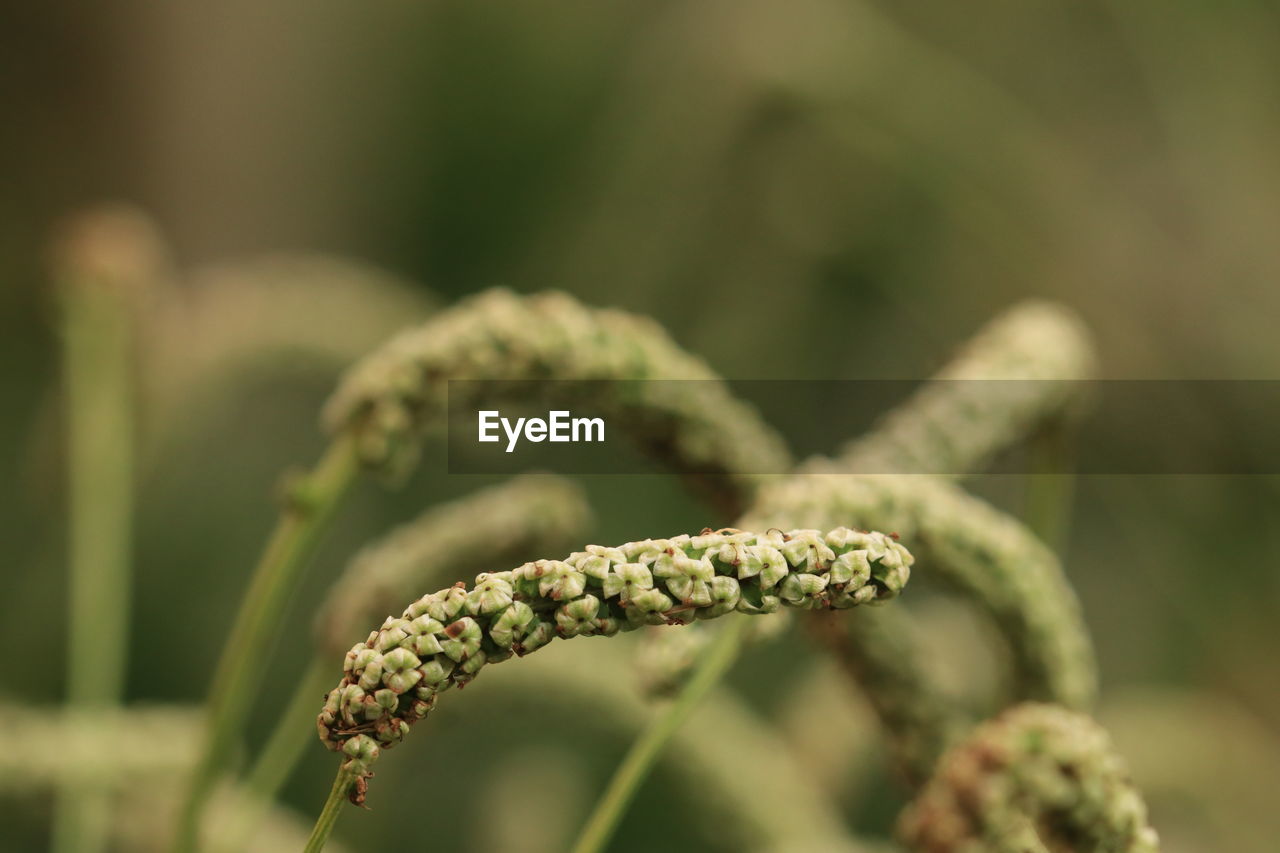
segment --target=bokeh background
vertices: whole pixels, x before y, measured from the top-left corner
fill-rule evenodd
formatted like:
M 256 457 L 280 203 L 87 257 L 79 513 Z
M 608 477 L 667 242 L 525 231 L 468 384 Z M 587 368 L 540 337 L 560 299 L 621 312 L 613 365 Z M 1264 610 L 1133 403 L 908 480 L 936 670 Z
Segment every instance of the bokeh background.
M 59 413 L 56 314 L 47 261 L 48 238 L 61 217 L 102 199 L 133 202 L 153 217 L 171 249 L 174 287 L 209 293 L 254 276 L 307 282 L 310 271 L 385 277 L 386 301 L 376 306 L 297 298 L 288 310 L 209 297 L 224 320 L 200 353 L 175 324 L 143 423 L 129 700 L 184 703 L 199 699 L 272 514 L 273 487 L 286 466 L 309 464 L 321 445 L 316 414 L 343 361 L 432 306 L 498 283 L 524 292 L 559 287 L 589 302 L 649 313 L 725 375 L 742 379 L 924 377 L 985 320 L 1028 295 L 1058 299 L 1081 313 L 1098 339 L 1103 375 L 1114 378 L 1276 378 L 1280 305 L 1280 11 L 1258 0 L 888 2 L 860 0 L 617 2 L 142 3 L 9 4 L 0 16 L 0 89 L 8 131 L 0 136 L 0 363 L 6 402 L 0 412 L 1 629 L 8 697 L 39 705 L 63 696 L 65 476 Z M 1280 732 L 1280 571 L 1277 477 L 1087 477 L 1079 483 L 1065 558 L 1099 648 L 1105 687 L 1101 714 L 1131 758 L 1170 850 L 1271 850 L 1280 825 L 1264 794 L 1276 790 Z M 514 724 L 479 689 L 380 767 L 376 818 L 338 827 L 355 849 L 379 850 L 413 809 L 438 809 L 453 849 L 557 849 L 627 741 L 545 708 Z M 356 546 L 434 501 L 473 490 L 482 479 L 446 475 L 437 451 L 414 479 L 394 493 L 364 484 L 292 606 L 287 637 L 306 637 L 310 610 Z M 713 520 L 670 477 L 590 477 L 600 542 L 696 529 Z M 694 802 L 660 773 L 643 793 L 615 849 L 652 850 L 665 818 L 689 827 L 669 849 L 718 849 Z M 557 824 L 503 838 L 468 795 L 519 773 L 548 779 Z M 840 773 L 852 828 L 883 834 L 901 798 L 872 748 Z M 749 656 L 735 676 L 754 710 L 781 725 L 796 694 L 779 670 L 802 641 Z M 200 360 L 293 327 L 313 341 L 211 381 Z M 43 849 L 49 802 L 37 796 L 0 805 L 10 849 Z M 332 757 L 317 749 L 288 787 L 287 802 L 312 815 L 330 784 Z M 271 682 L 286 683 L 308 653 L 302 640 L 273 649 Z M 1018 478 L 985 477 L 973 487 L 1016 511 Z M 1152 742 L 1156 720 L 1183 712 L 1199 721 Z M 284 698 L 260 701 L 250 750 Z

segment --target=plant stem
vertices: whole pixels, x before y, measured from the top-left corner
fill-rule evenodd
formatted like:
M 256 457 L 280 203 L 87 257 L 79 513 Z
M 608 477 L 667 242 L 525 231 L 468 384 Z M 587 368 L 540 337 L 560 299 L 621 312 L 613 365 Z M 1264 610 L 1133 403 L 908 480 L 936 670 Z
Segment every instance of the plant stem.
M 317 656 L 310 664 L 289 696 L 288 705 L 279 717 L 264 747 L 259 751 L 245 780 L 244 790 L 251 795 L 251 804 L 238 817 L 235 825 L 224 830 L 217 850 L 236 851 L 246 848 L 245 841 L 256 828 L 303 755 L 308 741 L 315 741 L 315 720 L 319 697 L 323 696 L 330 685 L 331 672 Z
M 120 703 L 126 673 L 131 585 L 134 427 L 132 301 L 119 282 L 83 272 L 85 280 L 67 280 L 62 299 L 65 389 L 67 420 L 69 499 L 69 610 L 66 701 L 70 707 L 88 713 Z M 53 849 L 62 853 L 89 853 L 105 849 L 111 804 L 102 790 L 66 786 L 60 791 L 53 832 Z
M 353 440 L 345 433 L 334 440 L 311 474 L 301 478 L 292 487 L 281 516 L 256 569 L 217 668 L 210 697 L 210 716 L 204 749 L 194 771 L 180 820 L 174 850 L 189 853 L 195 850 L 202 811 L 244 725 L 262 677 L 265 653 L 286 601 L 307 560 L 358 470 Z
M 259 753 L 246 779 L 246 787 L 250 792 L 266 801 L 272 800 L 288 779 L 292 770 L 300 759 L 308 742 L 316 741 L 315 722 L 319 705 L 323 700 L 333 680 L 330 669 L 317 657 L 308 666 L 290 696 L 288 704 L 263 748 Z
M 699 703 L 736 661 L 746 625 L 746 617 L 739 616 L 728 620 L 704 653 L 697 667 L 676 699 L 653 720 L 631 747 L 589 816 L 572 849 L 572 853 L 600 853 L 611 838 L 635 794 L 667 744 Z
M 355 780 L 355 775 L 344 769 L 340 769 L 336 777 L 327 800 L 314 826 L 303 853 L 321 853 L 344 806 L 348 791 Z

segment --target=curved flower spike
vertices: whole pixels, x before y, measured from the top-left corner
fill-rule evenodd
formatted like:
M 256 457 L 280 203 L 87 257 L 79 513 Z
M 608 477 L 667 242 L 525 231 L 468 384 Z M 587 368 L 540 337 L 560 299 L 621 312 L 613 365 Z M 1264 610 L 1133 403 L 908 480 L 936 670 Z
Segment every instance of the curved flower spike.
M 1113 751 L 1107 734 L 1088 717 L 1051 705 L 1027 704 L 1015 707 L 977 728 L 967 739 L 944 755 L 933 777 L 900 820 L 899 830 L 905 842 L 926 853 L 960 853 L 979 849 L 993 853 L 1023 853 L 1027 851 L 1084 850 L 1112 853 L 1157 853 L 1158 838 L 1147 822 L 1145 803 L 1130 782 L 1123 762 Z
M 393 473 L 407 470 L 415 460 L 424 431 L 442 420 L 447 400 L 458 406 L 457 394 L 476 396 L 502 393 L 520 381 L 555 380 L 557 391 L 572 399 L 586 388 L 604 416 L 630 433 L 641 448 L 670 461 L 673 468 L 705 485 L 734 516 L 746 505 L 764 475 L 790 471 L 791 459 L 784 443 L 752 407 L 735 398 L 725 384 L 704 362 L 680 349 L 656 323 L 620 311 L 591 309 L 561 292 L 524 296 L 502 289 L 487 291 L 398 336 L 353 367 L 326 406 L 325 419 L 330 431 L 354 433 L 362 460 L 369 467 Z M 447 392 L 448 380 L 486 380 Z
M 841 475 L 839 465 L 814 459 L 805 465 L 805 475 L 791 477 L 763 490 L 755 507 L 742 524 L 762 528 L 784 519 L 816 527 L 842 522 L 895 530 L 914 547 L 928 548 L 930 568 L 988 613 L 1007 640 L 1013 656 L 1019 698 L 1053 702 L 1074 708 L 1088 708 L 1096 693 L 1096 669 L 1092 649 L 1075 594 L 1067 582 L 1058 559 L 1023 524 L 949 482 L 929 476 Z M 891 589 L 900 585 L 899 573 L 907 570 L 892 548 L 881 552 L 864 547 L 872 581 Z M 839 575 L 861 576 L 860 556 L 843 551 L 831 564 L 841 564 Z M 791 560 L 803 554 L 789 543 Z M 844 594 L 859 594 L 852 583 Z M 786 593 L 794 598 L 796 592 L 793 584 Z
M 907 401 L 886 414 L 869 434 L 846 444 L 837 458 L 841 468 L 848 472 L 868 474 L 906 474 L 927 473 L 958 479 L 976 470 L 998 452 L 1032 431 L 1043 419 L 1066 412 L 1079 399 L 1082 384 L 1094 375 L 1096 367 L 1092 340 L 1079 317 L 1065 307 L 1050 302 L 1030 301 L 1016 305 L 987 324 L 935 377 Z
M 633 543 L 614 549 L 591 547 L 562 561 L 537 561 L 508 572 L 480 574 L 471 590 L 457 586 L 423 597 L 347 653 L 342 681 L 330 692 L 316 723 L 325 746 L 348 755 L 347 769 L 363 779 L 380 748 L 392 746 L 432 709 L 439 693 L 472 680 L 485 665 L 532 652 L 556 638 L 613 634 L 648 624 L 673 624 L 718 617 L 730 612 L 765 613 L 786 604 L 808 608 L 841 608 L 893 598 L 908 580 L 912 556 L 891 537 L 839 528 L 825 534 L 812 529 L 756 535 L 735 531 Z M 761 562 L 755 573 L 740 579 L 739 555 L 763 547 Z M 869 566 L 863 573 L 845 570 L 848 564 Z M 764 584 L 778 587 L 778 594 L 765 593 Z M 759 540 L 779 545 L 757 546 Z

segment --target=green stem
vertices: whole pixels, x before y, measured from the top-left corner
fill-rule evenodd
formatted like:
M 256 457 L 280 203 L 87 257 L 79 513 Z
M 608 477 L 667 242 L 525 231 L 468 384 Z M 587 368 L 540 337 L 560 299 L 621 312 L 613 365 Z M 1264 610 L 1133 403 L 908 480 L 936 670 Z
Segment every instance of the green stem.
M 660 715 L 656 717 L 633 744 L 592 811 L 572 849 L 572 853 L 600 853 L 609 841 L 637 791 L 668 742 L 684 723 L 699 703 L 737 660 L 747 617 L 729 619 L 708 647 L 688 682 L 677 697 Z
M 264 654 L 288 597 L 324 529 L 358 471 L 354 442 L 348 435 L 339 436 L 330 446 L 311 474 L 299 480 L 291 489 L 284 509 L 259 563 L 218 664 L 210 697 L 210 716 L 203 753 L 193 773 L 174 848 L 182 853 L 195 851 L 201 815 L 220 773 L 225 767 L 248 715 L 264 671 Z
M 119 704 L 126 674 L 131 586 L 132 523 L 134 500 L 133 465 L 134 444 L 131 305 L 127 294 L 111 280 L 67 281 L 63 301 L 64 373 L 67 415 L 69 499 L 69 610 L 66 701 L 70 707 L 87 711 Z M 110 814 L 104 791 L 67 786 L 60 791 L 54 826 L 53 850 L 65 853 L 105 850 Z
M 336 777 L 327 800 L 314 826 L 303 853 L 320 853 L 324 848 L 335 824 L 344 806 L 348 791 L 355 780 L 355 775 L 344 769 L 340 769 Z
M 329 668 L 317 656 L 308 666 L 289 696 L 289 702 L 263 748 L 259 751 L 245 780 L 245 791 L 251 795 L 251 804 L 237 818 L 236 824 L 224 831 L 218 850 L 237 851 L 245 848 L 245 841 L 257 827 L 304 754 L 308 742 L 315 742 L 315 723 L 317 698 L 324 695 L 332 680 Z
M 327 693 L 333 679 L 330 669 L 318 657 L 310 663 L 292 692 L 288 704 L 263 748 L 259 753 L 246 779 L 246 787 L 250 792 L 266 801 L 272 800 L 288 779 L 293 769 L 301 758 L 308 743 L 316 740 L 315 730 L 318 702 Z

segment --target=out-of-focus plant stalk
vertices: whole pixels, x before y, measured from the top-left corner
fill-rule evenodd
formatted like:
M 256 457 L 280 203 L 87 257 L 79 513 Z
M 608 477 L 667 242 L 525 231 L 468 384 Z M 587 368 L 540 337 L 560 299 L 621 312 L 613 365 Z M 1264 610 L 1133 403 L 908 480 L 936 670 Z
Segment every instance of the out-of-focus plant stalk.
M 317 659 L 309 665 L 291 694 L 278 724 L 257 756 L 243 786 L 246 795 L 244 807 L 235 812 L 233 821 L 223 825 L 213 849 L 222 853 L 233 853 L 245 849 L 254 832 L 270 814 L 276 794 L 281 789 L 302 756 L 314 724 L 315 696 L 323 694 L 331 678 L 327 668 Z
M 134 502 L 134 356 L 136 307 L 140 293 L 157 269 L 154 237 L 148 224 L 130 210 L 107 208 L 87 213 L 70 224 L 54 258 L 60 303 L 67 433 L 69 596 L 66 702 L 70 707 L 87 714 L 120 704 L 126 672 L 131 589 L 132 533 Z M 92 853 L 106 848 L 110 820 L 109 803 L 105 791 L 68 784 L 60 789 L 53 833 L 53 849 L 59 853 Z
M 325 693 L 332 679 L 329 670 L 320 659 L 316 658 L 308 666 L 295 689 L 291 692 L 288 704 L 277 726 L 256 759 L 246 780 L 246 789 L 269 802 L 281 788 L 310 740 L 315 717 L 315 696 Z
M 708 692 L 719 682 L 737 660 L 743 634 L 749 621 L 739 616 L 725 624 L 703 654 L 697 667 L 674 701 L 660 714 L 632 744 L 585 823 L 571 853 L 600 853 L 609 842 L 635 794 L 668 743 Z
M 233 749 L 234 743 L 246 720 L 264 668 L 261 657 L 289 593 L 330 518 L 353 481 L 358 468 L 354 444 L 349 435 L 339 433 L 311 473 L 296 480 L 288 489 L 285 506 L 259 563 L 218 664 L 210 696 L 210 720 L 202 756 L 194 771 L 179 823 L 175 850 L 194 851 L 201 813 Z

